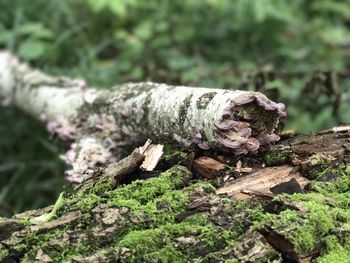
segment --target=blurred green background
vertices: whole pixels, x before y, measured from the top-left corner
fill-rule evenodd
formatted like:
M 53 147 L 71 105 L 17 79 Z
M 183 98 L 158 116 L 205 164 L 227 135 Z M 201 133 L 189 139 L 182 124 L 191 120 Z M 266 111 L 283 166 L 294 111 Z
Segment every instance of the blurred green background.
M 153 81 L 197 86 L 261 90 L 273 99 L 286 103 L 289 115 L 284 128 L 304 131 L 317 130 L 350 121 L 349 89 L 350 27 L 350 6 L 347 1 L 325 0 L 169 0 L 30 0 L 0 0 L 0 49 L 7 49 L 18 55 L 23 60 L 52 74 L 58 74 L 87 79 L 90 84 L 101 88 L 129 81 Z M 8 216 L 16 212 L 39 207 L 53 202 L 62 189 L 64 165 L 59 158 L 65 147 L 54 141 L 40 124 L 14 109 L 0 107 L 0 215 Z

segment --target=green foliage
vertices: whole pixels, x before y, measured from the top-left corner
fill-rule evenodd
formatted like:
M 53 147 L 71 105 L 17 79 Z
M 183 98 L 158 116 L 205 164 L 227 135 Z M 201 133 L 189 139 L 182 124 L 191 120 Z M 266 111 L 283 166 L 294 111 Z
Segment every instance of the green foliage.
M 243 0 L 232 1 L 228 0 L 145 1 L 127 0 L 82 0 L 62 1 L 54 0 L 44 4 L 41 0 L 26 1 L 22 0 L 13 1 L 5 0 L 0 2 L 0 47 L 12 50 L 22 58 L 56 73 L 83 77 L 98 86 L 107 86 L 128 81 L 139 81 L 150 80 L 169 83 L 213 87 L 239 87 L 244 77 L 241 72 L 248 71 L 275 69 L 310 73 L 316 70 L 346 70 L 348 65 L 350 37 L 348 23 L 350 7 L 342 2 L 329 0 L 311 1 L 263 0 L 259 1 Z M 306 96 L 303 88 L 310 79 L 310 75 L 302 76 L 284 79 L 270 79 L 262 85 L 266 93 L 278 93 L 279 100 L 288 103 L 289 127 L 300 130 L 313 130 L 333 125 L 337 122 L 350 120 L 350 114 L 342 114 L 338 120 L 332 120 L 332 102 L 325 91 L 319 92 L 314 87 L 310 88 L 312 97 Z M 343 102 L 342 112 L 350 112 L 347 104 Z M 257 82 L 253 81 L 247 88 L 252 89 L 257 88 Z M 306 113 L 308 109 L 316 112 Z
M 63 162 L 58 158 L 62 147 L 56 143 L 55 145 L 40 123 L 34 122 L 30 117 L 11 109 L 2 109 L 0 112 L 0 149 L 0 215 L 7 216 L 27 209 L 45 206 L 54 203 L 60 191 L 65 184 L 63 174 Z

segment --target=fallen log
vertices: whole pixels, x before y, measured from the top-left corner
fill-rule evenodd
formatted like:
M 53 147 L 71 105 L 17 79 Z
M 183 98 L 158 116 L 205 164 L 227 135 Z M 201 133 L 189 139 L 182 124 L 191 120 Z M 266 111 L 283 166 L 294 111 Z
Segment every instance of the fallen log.
M 57 134 L 60 138 L 73 141 L 71 148 L 64 157 L 65 161 L 73 168 L 67 172 L 67 179 L 73 183 L 80 183 L 85 178 L 90 176 L 94 167 L 100 164 L 105 164 L 115 161 L 128 146 L 134 147 L 149 138 L 153 139 L 170 138 L 185 148 L 198 148 L 204 150 L 210 149 L 233 153 L 237 155 L 257 152 L 261 146 L 277 141 L 279 137 L 276 133 L 280 118 L 286 115 L 283 104 L 273 102 L 260 92 L 234 91 L 219 89 L 196 88 L 173 86 L 151 83 L 130 83 L 114 87 L 109 90 L 97 90 L 93 88 L 88 88 L 87 82 L 61 77 L 49 76 L 38 70 L 34 70 L 9 53 L 4 52 L 0 54 L 0 97 L 38 119 L 48 122 L 48 129 Z

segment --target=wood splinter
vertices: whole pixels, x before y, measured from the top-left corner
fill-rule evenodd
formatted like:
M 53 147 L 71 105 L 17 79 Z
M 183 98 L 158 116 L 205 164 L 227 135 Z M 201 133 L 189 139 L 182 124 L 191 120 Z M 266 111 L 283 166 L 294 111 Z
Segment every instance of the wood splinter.
M 94 185 L 99 182 L 103 182 L 112 179 L 113 181 L 113 187 L 117 187 L 126 176 L 132 173 L 137 171 L 141 168 L 147 171 L 151 171 L 155 168 L 159 161 L 163 153 L 163 145 L 157 145 L 151 144 L 151 140 L 149 138 L 142 147 L 137 148 L 129 155 L 121 160 L 117 162 L 112 163 L 106 166 L 101 172 L 102 172 L 101 176 L 97 177 L 89 177 L 81 184 L 76 187 L 76 190 L 83 191 L 89 189 Z

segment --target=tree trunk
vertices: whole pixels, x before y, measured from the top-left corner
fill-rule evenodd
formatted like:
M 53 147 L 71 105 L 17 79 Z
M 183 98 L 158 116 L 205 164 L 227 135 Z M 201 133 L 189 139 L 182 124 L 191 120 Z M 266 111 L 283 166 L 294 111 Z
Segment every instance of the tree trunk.
M 70 151 L 66 154 L 65 159 L 72 168 L 67 174 L 67 179 L 73 183 L 79 183 L 90 175 L 96 164 L 104 164 L 115 161 L 115 156 L 120 156 L 125 145 L 136 145 L 143 142 L 148 138 L 157 139 L 170 137 L 186 148 L 196 147 L 205 150 L 218 150 L 238 154 L 256 153 L 259 147 L 278 140 L 279 136 L 275 134 L 280 118 L 286 115 L 283 104 L 273 102 L 259 92 L 231 91 L 226 90 L 170 86 L 165 84 L 145 83 L 134 83 L 121 85 L 108 90 L 101 90 L 89 89 L 84 81 L 73 80 L 65 78 L 48 76 L 38 70 L 34 70 L 19 61 L 9 53 L 0 53 L 0 97 L 29 113 L 39 119 L 47 120 L 49 130 L 56 133 L 63 139 L 69 139 L 74 141 Z

